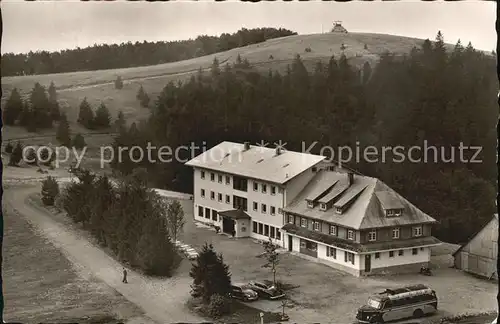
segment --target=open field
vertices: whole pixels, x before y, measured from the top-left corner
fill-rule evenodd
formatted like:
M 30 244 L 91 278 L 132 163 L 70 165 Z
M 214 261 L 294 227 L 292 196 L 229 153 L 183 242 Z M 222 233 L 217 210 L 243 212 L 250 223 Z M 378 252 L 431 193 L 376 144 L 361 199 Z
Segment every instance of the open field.
M 4 214 L 5 230 L 3 248 L 3 277 L 5 305 L 4 320 L 24 322 L 67 322 L 76 321 L 82 323 L 86 323 L 93 319 L 97 323 L 112 323 L 117 322 L 113 318 L 125 320 L 130 319 L 137 321 L 142 314 L 140 309 L 108 286 L 97 280 L 93 276 L 74 267 L 57 248 L 38 234 L 22 216 L 15 212 L 8 204 L 4 204 Z
M 276 279 L 295 287 L 288 292 L 294 306 L 285 311 L 291 316 L 291 320 L 303 323 L 319 322 L 324 323 L 352 323 L 358 307 L 364 303 L 372 293 L 403 285 L 422 283 L 434 288 L 439 297 L 440 313 L 426 320 L 435 320 L 440 317 L 464 313 L 475 313 L 495 311 L 497 307 L 496 298 L 497 284 L 472 277 L 458 270 L 449 268 L 452 259 L 449 253 L 458 247 L 454 245 L 445 244 L 432 252 L 433 276 L 428 277 L 417 274 L 386 277 L 357 278 L 343 273 L 319 263 L 311 262 L 287 253 L 282 253 Z M 217 235 L 213 230 L 196 226 L 192 219 L 192 202 L 185 201 L 183 205 L 189 220 L 182 235 L 181 241 L 198 248 L 206 242 L 212 243 L 217 251 L 223 254 L 225 260 L 229 265 L 235 282 L 247 282 L 251 280 L 273 279 L 270 271 L 261 268 L 264 262 L 258 255 L 263 252 L 262 246 L 248 238 L 234 239 L 221 234 Z M 279 311 L 281 304 L 277 301 L 272 302 L 260 300 L 251 304 L 266 311 Z
M 296 54 L 300 54 L 306 65 L 311 68 L 318 60 L 327 61 L 333 54 L 338 58 L 341 54 L 341 43 L 346 46 L 344 53 L 352 63 L 359 66 L 365 62 L 376 63 L 383 52 L 391 52 L 397 54 L 406 54 L 415 46 L 419 47 L 424 40 L 391 35 L 358 33 L 342 34 L 327 33 L 329 34 L 298 35 L 269 40 L 265 42 L 210 55 L 183 61 L 150 66 L 111 70 L 105 70 L 41 75 L 8 77 L 2 78 L 3 90 L 2 105 L 14 87 L 18 88 L 23 95 L 27 95 L 37 81 L 47 88 L 52 80 L 56 84 L 61 110 L 66 112 L 73 133 L 93 133 L 76 124 L 79 104 L 85 96 L 94 108 L 101 102 L 105 103 L 114 119 L 117 115 L 118 111 L 122 110 L 129 124 L 135 121 L 139 121 L 149 116 L 149 109 L 140 107 L 136 96 L 139 86 L 142 85 L 153 101 L 168 82 L 184 81 L 200 69 L 207 71 L 216 56 L 221 64 L 234 63 L 238 55 L 249 60 L 252 65 L 261 71 L 266 72 L 270 69 L 283 71 L 287 64 L 291 63 Z M 5 139 L 56 134 L 54 129 L 32 134 L 27 133 L 23 128 L 6 126 L 3 132 Z M 124 79 L 124 88 L 120 90 L 114 89 L 114 81 L 119 74 Z M 305 52 L 305 48 L 310 48 L 311 52 Z M 89 140 L 90 146 L 95 144 Z M 368 49 L 363 49 L 366 43 Z M 51 142 L 56 143 L 53 137 Z

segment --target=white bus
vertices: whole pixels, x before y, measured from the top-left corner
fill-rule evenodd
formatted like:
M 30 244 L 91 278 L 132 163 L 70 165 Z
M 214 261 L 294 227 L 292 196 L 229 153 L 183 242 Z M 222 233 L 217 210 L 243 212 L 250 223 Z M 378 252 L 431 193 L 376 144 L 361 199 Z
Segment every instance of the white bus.
M 356 317 L 359 323 L 382 323 L 409 318 L 418 318 L 437 312 L 438 299 L 435 291 L 424 285 L 413 285 L 395 289 L 388 289 L 383 292 L 370 297 L 367 304 L 359 308 Z

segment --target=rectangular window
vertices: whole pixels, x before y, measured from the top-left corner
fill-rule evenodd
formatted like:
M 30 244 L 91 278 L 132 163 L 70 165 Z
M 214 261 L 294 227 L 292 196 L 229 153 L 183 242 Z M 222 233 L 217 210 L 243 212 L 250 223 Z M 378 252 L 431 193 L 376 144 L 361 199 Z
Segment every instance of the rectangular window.
M 198 207 L 198 213 L 199 217 L 203 217 L 203 207 L 199 206 Z
M 329 231 L 330 233 L 330 235 L 332 235 L 336 236 L 337 234 L 337 226 L 333 225 L 330 225 Z
M 230 183 L 230 176 L 227 176 L 226 174 L 225 178 L 225 182 L 228 186 Z
M 271 226 L 270 227 L 270 237 L 274 239 L 275 237 L 275 227 Z
M 404 254 L 404 250 L 399 250 L 398 253 L 399 256 L 403 256 Z
M 314 208 L 314 203 L 312 201 L 308 201 L 307 204 L 308 208 Z
M 418 249 L 417 248 L 413 248 L 412 251 L 412 255 L 417 255 L 418 253 Z
M 258 203 L 257 202 L 253 202 L 253 210 L 256 211 L 258 210 Z
M 276 228 L 276 238 L 277 240 L 281 240 L 281 233 L 278 228 L 277 230 Z
M 220 192 L 218 195 L 218 201 L 221 202 L 222 202 L 223 196 Z
M 267 185 L 266 184 L 262 184 L 262 193 L 267 193 Z
M 214 191 L 211 191 L 211 199 L 214 200 L 215 199 L 215 195 Z
M 320 231 L 320 223 L 316 221 L 313 223 L 313 227 L 315 229 L 313 230 Z
M 348 230 L 347 234 L 347 238 L 350 240 L 354 240 L 354 231 L 352 230 Z
M 266 213 L 267 211 L 267 206 L 265 204 L 261 204 L 261 209 L 262 213 Z
M 375 254 L 375 259 L 379 259 L 380 258 L 380 254 L 381 253 L 377 252 Z
M 205 179 L 205 172 L 203 171 L 201 171 L 201 179 Z
M 205 190 L 203 189 L 201 189 L 201 197 L 203 197 L 204 199 L 205 195 Z
M 400 230 L 399 228 L 396 228 L 392 229 L 392 238 L 395 239 L 399 239 L 400 237 Z
M 345 255 L 345 262 L 349 262 L 353 264 L 354 266 L 354 254 L 346 251 L 345 253 L 344 251 Z
M 327 247 L 327 256 L 336 259 L 337 252 L 336 248 L 331 247 Z
M 248 182 L 246 178 L 239 177 L 237 176 L 233 176 L 233 189 L 247 192 L 247 188 Z
M 327 209 L 327 207 L 325 203 L 321 203 L 320 208 L 322 211 L 326 211 Z
M 265 236 L 269 236 L 269 225 L 264 225 L 264 234 Z
M 303 218 L 301 218 L 301 226 L 303 227 L 307 227 L 307 219 Z
M 226 195 L 225 198 L 227 204 L 230 204 L 230 196 L 228 195 Z
M 373 230 L 369 232 L 368 239 L 370 241 L 376 241 L 377 234 L 376 230 Z
M 394 251 L 389 251 L 389 257 L 392 257 L 390 258 L 394 257 Z
M 222 183 L 223 181 L 223 176 L 222 175 L 218 175 L 218 183 Z
M 253 189 L 254 191 L 258 191 L 258 183 L 254 181 L 253 184 Z
M 258 225 L 258 234 L 262 235 L 263 233 L 263 225 L 264 224 L 260 223 Z
M 294 216 L 292 215 L 288 215 L 288 223 L 293 224 L 294 224 Z
M 217 218 L 218 214 L 216 210 L 212 210 L 212 220 L 217 221 L 218 217 Z
M 258 233 L 258 223 L 254 221 L 253 222 L 253 233 Z
M 213 173 L 210 174 L 211 178 L 211 181 L 215 181 L 215 174 Z
M 276 193 L 276 187 L 275 186 L 271 186 L 271 195 L 275 195 Z
M 417 226 L 413 227 L 413 236 L 416 237 L 422 236 L 422 226 Z
M 275 211 L 276 211 L 274 206 L 270 206 L 270 213 L 271 215 L 275 215 Z

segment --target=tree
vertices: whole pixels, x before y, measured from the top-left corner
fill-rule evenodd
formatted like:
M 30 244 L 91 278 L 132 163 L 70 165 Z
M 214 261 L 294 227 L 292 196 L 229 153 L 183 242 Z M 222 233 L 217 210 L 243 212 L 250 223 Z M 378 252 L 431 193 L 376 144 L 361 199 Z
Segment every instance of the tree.
M 185 224 L 184 213 L 183 209 L 181 205 L 178 200 L 174 200 L 169 203 L 166 209 L 167 219 L 168 228 L 170 233 L 170 237 L 175 241 L 177 240 L 178 234 L 182 231 Z
M 48 98 L 50 106 L 50 115 L 53 121 L 58 121 L 60 117 L 60 109 L 59 104 L 57 100 L 57 95 L 56 88 L 53 82 L 52 81 L 48 89 Z
M 79 108 L 79 114 L 77 122 L 84 126 L 84 127 L 88 129 L 92 129 L 94 125 L 94 114 L 90 105 L 85 97 L 82 101 Z
M 72 141 L 72 147 L 73 147 L 79 150 L 83 149 L 86 145 L 86 143 L 84 137 L 79 133 L 75 135 Z
M 218 59 L 215 57 L 212 63 L 211 69 L 211 73 L 213 77 L 220 75 L 220 68 Z
M 368 46 L 365 42 L 364 46 L 364 50 L 368 50 Z
M 201 297 L 205 304 L 209 303 L 213 295 L 227 296 L 231 291 L 231 276 L 228 265 L 224 264 L 223 258 L 221 254 L 217 255 L 212 244 L 205 243 L 190 271 L 190 275 L 193 279 L 192 290 L 192 295 L 195 297 Z
M 21 161 L 23 157 L 23 148 L 19 141 L 17 143 L 13 150 L 11 156 L 10 154 L 9 165 L 12 166 L 18 166 L 18 165 Z
M 145 92 L 144 93 L 140 100 L 140 103 L 142 107 L 147 108 L 149 107 L 150 99 L 149 95 Z
M 37 165 L 37 156 L 36 152 L 34 148 L 31 148 L 25 152 L 24 160 L 25 160 L 27 164 L 32 165 Z
M 97 109 L 94 121 L 94 126 L 98 128 L 105 128 L 109 127 L 111 118 L 108 110 L 104 103 L 101 103 L 98 109 Z
M 277 250 L 279 246 L 273 243 L 271 238 L 269 238 L 269 241 L 265 242 L 264 245 L 264 256 L 266 260 L 266 264 L 263 265 L 264 268 L 270 268 L 273 274 L 273 283 L 276 287 L 276 268 L 280 261 L 279 256 Z
M 362 82 L 364 83 L 362 84 L 366 84 L 369 80 L 371 76 L 372 70 L 370 64 L 367 62 L 365 62 L 363 66 L 362 74 L 363 78 Z
M 71 143 L 70 132 L 70 128 L 65 114 L 63 113 L 60 118 L 58 126 L 56 133 L 56 138 L 63 146 L 70 147 Z
M 125 118 L 123 112 L 120 110 L 118 113 L 117 118 L 115 121 L 115 123 L 116 131 L 120 133 L 125 130 L 126 124 Z
M 122 89 L 124 84 L 123 85 L 123 81 L 121 77 L 122 76 L 117 76 L 116 80 L 115 81 L 115 88 L 118 89 Z
M 50 166 L 53 160 L 54 161 L 56 157 L 55 154 L 55 152 L 46 147 L 42 147 L 44 148 L 41 148 L 39 153 L 40 155 L 40 161 L 43 165 Z
M 142 100 L 140 99 L 144 96 L 145 92 L 143 86 L 141 85 L 136 96 L 137 99 L 140 100 Z
M 10 142 L 9 141 L 5 147 L 5 152 L 9 154 L 11 154 L 13 150 L 13 148 L 14 148 Z
M 37 82 L 31 92 L 30 97 L 32 116 L 33 123 L 30 123 L 29 126 L 37 128 L 48 128 L 52 127 L 52 121 L 50 113 L 51 111 L 50 103 L 47 96 L 45 88 L 41 84 Z
M 23 109 L 23 101 L 17 89 L 18 88 L 14 88 L 11 93 L 7 101 L 3 110 L 3 120 L 5 124 L 10 126 L 14 125 L 19 118 Z
M 42 200 L 43 204 L 49 206 L 53 206 L 56 198 L 59 194 L 59 186 L 55 178 L 49 176 L 43 181 L 42 182 L 42 192 L 41 190 Z

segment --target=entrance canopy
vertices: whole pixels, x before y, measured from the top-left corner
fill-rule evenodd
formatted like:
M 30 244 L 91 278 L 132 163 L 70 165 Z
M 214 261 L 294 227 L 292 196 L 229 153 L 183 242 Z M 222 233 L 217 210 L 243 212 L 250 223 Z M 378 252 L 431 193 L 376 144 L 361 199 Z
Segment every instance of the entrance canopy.
M 223 217 L 227 217 L 235 220 L 242 219 L 251 219 L 251 217 L 241 209 L 233 209 L 235 210 L 230 210 L 218 212 L 219 215 Z

